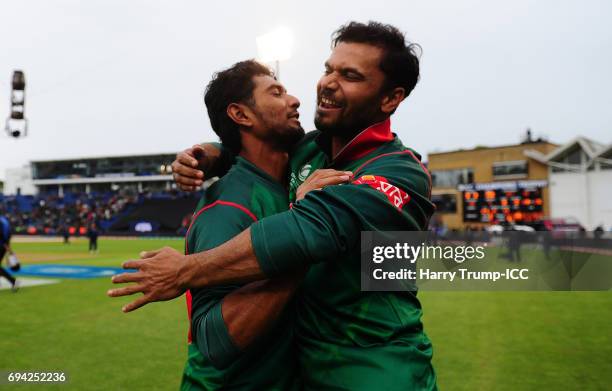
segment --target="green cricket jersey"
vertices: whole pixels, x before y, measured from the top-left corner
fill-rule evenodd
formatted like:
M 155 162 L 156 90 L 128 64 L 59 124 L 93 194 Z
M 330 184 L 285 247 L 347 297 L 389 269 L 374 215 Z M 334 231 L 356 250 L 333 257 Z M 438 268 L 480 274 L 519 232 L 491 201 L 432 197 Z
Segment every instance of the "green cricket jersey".
M 260 220 L 251 226 L 251 237 L 257 258 L 264 273 L 270 277 L 281 275 L 288 271 L 311 265 L 301 289 L 297 294 L 295 335 L 304 389 L 312 390 L 436 390 L 436 378 L 431 364 L 432 347 L 421 323 L 422 309 L 415 292 L 361 292 L 360 287 L 360 231 L 386 231 L 425 230 L 434 207 L 430 200 L 431 180 L 418 155 L 404 146 L 391 132 L 389 119 L 360 132 L 333 160 L 329 158 L 330 140 L 324 133 L 309 132 L 291 156 L 290 200 L 294 200 L 296 188 L 317 168 L 328 168 L 353 171 L 353 183 L 328 187 L 308 193 L 303 200 L 295 202 L 290 210 Z
M 297 371 L 293 337 L 293 307 L 289 306 L 271 331 L 257 340 L 252 346 L 242 353 L 234 344 L 222 316 L 221 306 L 223 297 L 239 287 L 239 284 L 192 290 L 187 293 L 188 309 L 191 325 L 189 336 L 188 360 L 184 370 L 181 390 L 289 390 L 297 388 Z M 197 208 L 186 236 L 186 253 L 196 253 L 216 247 L 232 238 L 261 218 L 287 210 L 289 203 L 285 188 L 264 172 L 243 158 L 237 158 L 237 162 L 225 176 L 206 190 Z

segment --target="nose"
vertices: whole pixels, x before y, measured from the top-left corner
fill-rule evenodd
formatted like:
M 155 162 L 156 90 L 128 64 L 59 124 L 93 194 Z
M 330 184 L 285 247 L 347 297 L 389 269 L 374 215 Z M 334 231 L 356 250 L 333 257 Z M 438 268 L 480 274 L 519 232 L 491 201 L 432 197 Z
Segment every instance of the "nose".
M 289 105 L 292 109 L 296 109 L 300 107 L 300 102 L 296 97 L 291 95 L 287 95 L 288 99 Z
M 338 88 L 338 84 L 337 77 L 335 72 L 331 72 L 331 73 L 323 75 L 320 79 L 318 85 L 319 92 L 326 90 L 334 91 Z

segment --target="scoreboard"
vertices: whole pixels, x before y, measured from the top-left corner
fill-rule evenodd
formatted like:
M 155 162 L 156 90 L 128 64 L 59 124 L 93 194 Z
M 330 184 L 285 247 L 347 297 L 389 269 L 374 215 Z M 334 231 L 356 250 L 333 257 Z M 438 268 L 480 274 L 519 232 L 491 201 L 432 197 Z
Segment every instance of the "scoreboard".
M 458 188 L 462 195 L 463 209 L 463 222 L 499 223 L 505 222 L 514 223 L 525 223 L 540 220 L 543 216 L 543 188 L 547 186 L 547 180 L 526 180 L 522 181 L 462 184 Z

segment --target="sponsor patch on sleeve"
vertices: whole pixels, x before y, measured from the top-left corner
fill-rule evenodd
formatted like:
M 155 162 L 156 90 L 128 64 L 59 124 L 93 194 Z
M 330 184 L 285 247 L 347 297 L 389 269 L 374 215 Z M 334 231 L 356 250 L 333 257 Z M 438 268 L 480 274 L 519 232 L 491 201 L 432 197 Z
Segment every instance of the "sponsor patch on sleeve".
M 410 196 L 405 192 L 388 181 L 385 177 L 372 175 L 363 175 L 352 183 L 357 184 L 366 184 L 378 191 L 384 194 L 393 205 L 400 210 L 410 200 Z

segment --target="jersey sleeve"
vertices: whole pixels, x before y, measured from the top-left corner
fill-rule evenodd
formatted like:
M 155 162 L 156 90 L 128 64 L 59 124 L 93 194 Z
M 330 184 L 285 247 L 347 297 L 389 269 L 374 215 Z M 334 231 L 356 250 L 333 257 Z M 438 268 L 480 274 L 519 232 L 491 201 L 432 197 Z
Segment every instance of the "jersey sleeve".
M 322 190 L 309 192 L 303 200 L 294 203 L 291 210 L 260 220 L 251 227 L 251 238 L 256 256 L 263 272 L 270 278 L 315 263 L 332 261 L 352 250 L 359 245 L 361 231 L 405 231 L 426 229 L 430 217 L 434 210 L 430 197 L 431 184 L 427 171 L 419 165 L 404 159 L 391 164 L 374 165 L 358 173 L 353 183 L 326 187 Z
M 222 315 L 222 302 L 224 297 L 240 286 L 232 285 L 192 290 L 192 315 L 191 326 L 193 341 L 201 353 L 217 368 L 223 368 L 231 364 L 241 352 L 233 342 Z M 250 226 L 254 222 L 254 217 L 248 213 L 238 204 L 224 203 L 226 204 L 214 204 L 204 208 L 196 213 L 194 224 L 191 228 L 187 238 L 187 247 L 191 253 L 201 252 L 218 246 L 229 240 Z

